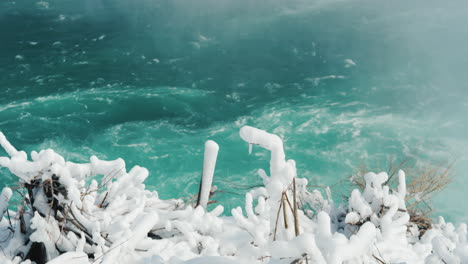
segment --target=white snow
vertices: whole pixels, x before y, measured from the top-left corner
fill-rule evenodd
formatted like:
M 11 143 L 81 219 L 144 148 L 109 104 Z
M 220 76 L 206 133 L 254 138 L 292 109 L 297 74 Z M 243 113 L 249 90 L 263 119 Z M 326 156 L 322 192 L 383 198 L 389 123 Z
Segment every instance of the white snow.
M 26 198 L 9 205 L 13 192 L 8 186 L 1 191 L 0 199 L 0 263 L 13 264 L 32 263 L 24 259 L 33 242 L 44 244 L 49 264 L 162 263 L 174 264 L 185 263 L 352 263 L 468 263 L 467 225 L 463 224 L 457 227 L 441 218 L 422 236 L 405 209 L 406 177 L 403 171 L 398 172 L 398 184 L 395 190 L 386 185 L 387 173 L 368 173 L 364 177 L 366 183 L 365 190 L 352 190 L 346 205 L 335 205 L 329 188 L 323 195 L 319 190 L 309 190 L 307 179 L 298 178 L 295 161 L 286 159 L 281 138 L 260 129 L 245 126 L 240 129 L 240 137 L 250 146 L 254 144 L 269 150 L 271 154 L 269 175 L 262 168 L 257 173 L 263 180 L 264 186 L 248 191 L 245 196 L 245 205 L 232 210 L 232 216 L 223 215 L 224 208 L 221 204 L 211 211 L 206 210 L 219 147 L 214 141 L 206 141 L 200 201 L 201 207 L 185 203 L 178 199 L 160 200 L 157 191 L 146 190 L 144 182 L 150 171 L 137 165 L 128 171 L 124 160 L 104 161 L 92 156 L 89 163 L 71 163 L 50 149 L 32 152 L 29 159 L 25 152 L 16 150 L 0 132 L 0 143 L 9 156 L 0 158 L 0 166 L 8 168 L 18 179 L 19 185 L 32 184 L 35 200 L 31 206 L 26 188 L 17 189 Z M 53 181 L 53 197 L 47 191 Z M 60 205 L 60 209 L 54 208 L 53 203 Z M 12 206 L 19 203 L 14 211 Z

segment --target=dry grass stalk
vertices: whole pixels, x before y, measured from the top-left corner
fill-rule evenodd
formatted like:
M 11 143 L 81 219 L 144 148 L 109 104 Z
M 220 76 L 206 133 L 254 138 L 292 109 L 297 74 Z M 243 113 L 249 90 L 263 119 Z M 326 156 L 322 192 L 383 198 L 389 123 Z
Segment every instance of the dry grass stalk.
M 427 164 L 418 166 L 414 160 L 406 159 L 398 163 L 390 160 L 387 172 L 389 177 L 386 184 L 394 187 L 399 185 L 395 176 L 399 170 L 403 170 L 406 174 L 408 179 L 407 186 L 407 191 L 405 199 L 407 210 L 410 216 L 410 222 L 417 225 L 421 236 L 431 227 L 432 223 L 430 216 L 432 209 L 429 205 L 429 201 L 438 193 L 446 188 L 452 179 L 452 174 L 453 162 L 445 168 Z M 355 171 L 351 178 L 353 185 L 358 187 L 362 192 L 365 188 L 365 184 L 364 175 L 371 170 L 366 165 L 361 164 Z
M 279 207 L 277 213 L 275 226 L 274 233 L 273 241 L 276 241 L 277 235 L 277 230 L 279 218 L 281 210 L 283 203 L 284 195 L 282 195 Z
M 287 190 L 282 193 L 276 218 L 275 225 L 273 241 L 276 241 L 277 236 L 277 232 L 279 221 L 281 210 L 283 210 L 283 217 L 285 228 L 286 229 L 290 228 L 289 227 L 288 222 L 287 211 L 286 207 L 288 207 L 292 214 L 294 219 L 294 220 L 295 233 L 297 237 L 299 234 L 299 229 L 298 208 L 296 199 L 296 195 L 295 180 L 293 180 L 293 195 L 294 207 L 290 202 L 287 194 Z
M 373 256 L 375 260 L 377 260 L 378 263 L 382 264 L 386 264 L 386 262 L 385 262 L 381 259 L 378 257 L 374 255 L 371 256 Z

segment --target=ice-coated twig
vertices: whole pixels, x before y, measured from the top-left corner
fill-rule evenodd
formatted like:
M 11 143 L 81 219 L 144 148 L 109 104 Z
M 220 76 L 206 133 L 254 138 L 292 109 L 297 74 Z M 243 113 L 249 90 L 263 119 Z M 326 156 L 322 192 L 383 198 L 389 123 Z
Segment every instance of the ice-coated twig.
M 217 143 L 211 140 L 205 141 L 205 147 L 203 168 L 202 177 L 200 183 L 199 193 L 198 197 L 197 206 L 201 206 L 206 209 L 208 203 L 212 184 L 214 173 L 219 147 Z
M 299 225 L 298 208 L 298 204 L 296 190 L 296 182 L 294 177 L 293 182 L 293 193 L 294 213 L 294 217 L 295 235 L 298 236 L 299 236 L 300 233 L 299 229 Z
M 5 213 L 8 209 L 8 203 L 13 193 L 11 189 L 7 187 L 4 187 L 0 195 L 0 223 Z
M 281 139 L 277 135 L 271 134 L 263 130 L 258 129 L 250 126 L 245 126 L 240 129 L 240 137 L 249 144 L 253 144 L 258 145 L 266 149 L 271 151 L 270 173 L 273 179 L 280 176 L 279 174 L 284 168 L 286 166 L 285 155 L 283 148 L 283 143 Z
M 4 134 L 0 131 L 0 144 L 10 157 L 14 157 L 18 155 L 19 153 L 16 148 L 12 145 L 11 144 L 6 138 Z

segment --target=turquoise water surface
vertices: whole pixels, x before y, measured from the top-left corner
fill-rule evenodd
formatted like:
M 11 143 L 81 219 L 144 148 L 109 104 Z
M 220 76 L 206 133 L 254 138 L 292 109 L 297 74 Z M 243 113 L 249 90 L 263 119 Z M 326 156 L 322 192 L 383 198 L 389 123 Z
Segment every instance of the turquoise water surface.
M 258 148 L 249 157 L 247 144 L 237 136 L 240 126 L 251 125 L 278 134 L 284 139 L 287 156 L 297 162 L 299 176 L 308 178 L 313 185 L 330 185 L 348 176 L 364 161 L 374 170 L 385 168 L 388 158 L 400 160 L 409 157 L 441 165 L 456 160 L 454 184 L 435 199 L 434 210 L 456 222 L 468 220 L 464 189 L 468 186 L 468 116 L 468 16 L 468 3 L 464 1 L 293 0 L 289 1 L 241 0 L 88 0 L 6 1 L 0 2 L 0 129 L 17 148 L 29 151 L 51 148 L 72 161 L 85 163 L 92 154 L 102 159 L 124 158 L 128 166 L 139 165 L 149 168 L 148 188 L 158 191 L 162 198 L 188 197 L 196 194 L 202 165 L 204 140 L 213 139 L 221 146 L 214 181 L 221 191 L 215 197 L 228 208 L 243 204 L 243 187 L 261 183 L 256 173 L 257 168 L 268 168 L 268 153 Z M 2 168 L 0 187 L 13 184 L 15 179 Z M 336 199 L 340 199 L 339 187 L 335 187 Z

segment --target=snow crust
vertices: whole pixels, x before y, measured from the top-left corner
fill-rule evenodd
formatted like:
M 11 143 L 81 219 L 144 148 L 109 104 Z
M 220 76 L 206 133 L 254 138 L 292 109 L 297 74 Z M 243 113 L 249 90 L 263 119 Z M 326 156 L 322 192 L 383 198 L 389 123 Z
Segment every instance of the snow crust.
M 0 166 L 8 168 L 18 179 L 20 185 L 31 186 L 35 202 L 29 201 L 28 194 L 23 188 L 17 191 L 23 199 L 16 208 L 10 201 L 14 191 L 8 187 L 3 189 L 0 196 L 0 263 L 10 264 L 31 263 L 26 256 L 35 245 L 44 245 L 47 264 L 128 263 L 192 263 L 389 263 L 468 263 L 467 225 L 456 226 L 441 219 L 422 235 L 418 227 L 411 221 L 405 206 L 406 188 L 406 175 L 401 170 L 398 174 L 399 183 L 395 191 L 385 184 L 389 176 L 385 173 L 369 173 L 364 176 L 366 184 L 364 191 L 352 190 L 346 205 L 334 205 L 329 188 L 323 195 L 319 190 L 309 190 L 307 179 L 298 177 L 295 162 L 286 159 L 282 140 L 277 136 L 256 128 L 245 126 L 240 129 L 240 137 L 250 145 L 257 145 L 271 152 L 269 173 L 259 168 L 258 174 L 263 180 L 264 186 L 250 190 L 245 195 L 245 206 L 232 209 L 231 216 L 225 216 L 223 206 L 219 205 L 210 211 L 206 210 L 219 147 L 213 140 L 205 143 L 205 157 L 201 190 L 200 206 L 184 203 L 181 199 L 160 200 L 156 191 L 146 190 L 144 182 L 149 175 L 148 169 L 137 166 L 127 170 L 124 160 L 104 161 L 93 156 L 88 163 L 81 164 L 69 162 L 51 149 L 30 153 L 30 160 L 25 152 L 16 150 L 0 131 L 0 143 L 9 156 L 0 158 Z

